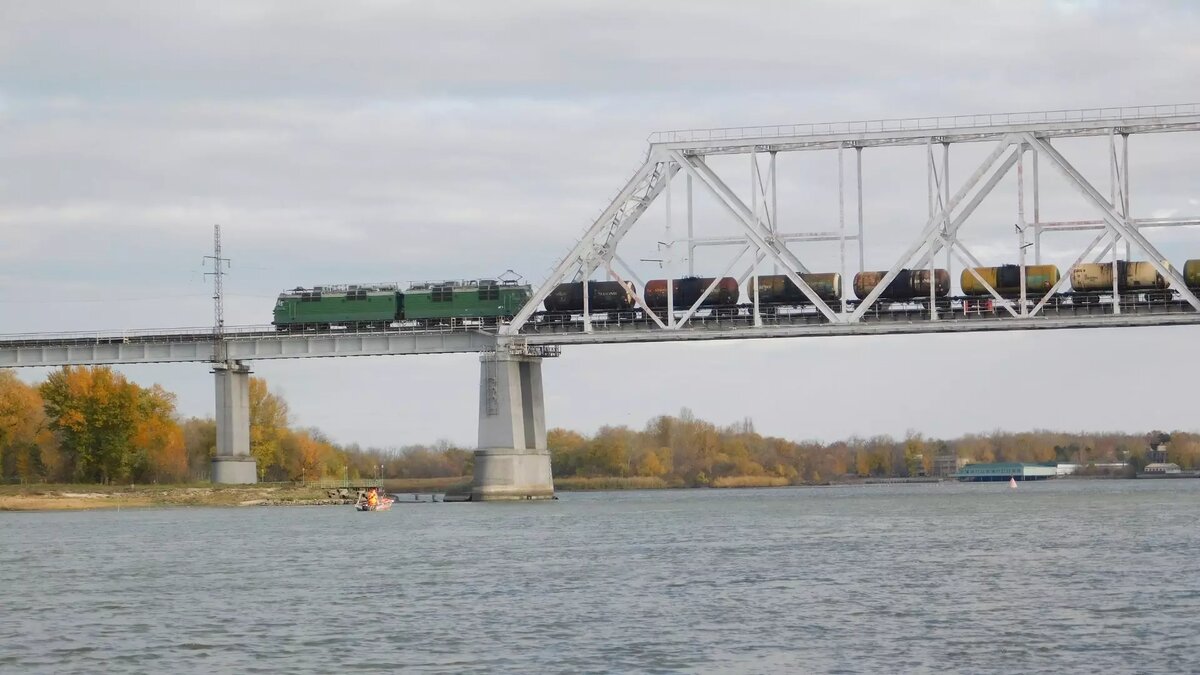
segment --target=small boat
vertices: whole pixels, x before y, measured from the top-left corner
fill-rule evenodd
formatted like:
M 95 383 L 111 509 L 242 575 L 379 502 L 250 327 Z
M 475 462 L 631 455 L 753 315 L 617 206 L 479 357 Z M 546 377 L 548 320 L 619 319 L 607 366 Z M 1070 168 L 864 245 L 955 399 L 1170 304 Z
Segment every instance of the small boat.
M 371 505 L 365 501 L 361 501 L 355 504 L 356 511 L 380 511 L 389 510 L 392 506 L 394 499 L 387 497 L 383 497 L 378 499 L 375 505 Z
M 380 511 L 389 510 L 395 501 L 391 496 L 377 494 L 373 488 L 366 495 L 355 503 L 355 507 L 357 511 Z
M 1012 489 L 1016 489 L 1018 486 L 1016 480 L 1015 482 L 1015 477 L 1010 477 L 1009 487 Z

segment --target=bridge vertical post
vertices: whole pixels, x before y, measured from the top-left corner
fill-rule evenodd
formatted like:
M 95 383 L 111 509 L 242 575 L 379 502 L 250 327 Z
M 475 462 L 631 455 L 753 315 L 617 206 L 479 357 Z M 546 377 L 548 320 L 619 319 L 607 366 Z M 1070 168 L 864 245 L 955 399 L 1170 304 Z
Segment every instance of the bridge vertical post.
M 252 484 L 257 482 L 257 468 L 255 458 L 250 455 L 249 368 L 240 362 L 232 361 L 216 364 L 213 370 L 216 387 L 216 453 L 211 463 L 211 482 L 215 484 Z
M 540 357 L 514 354 L 504 349 L 507 345 L 501 344 L 496 352 L 481 354 L 481 364 L 478 447 L 475 453 L 474 476 L 471 493 L 472 501 L 552 499 L 554 494 L 550 457 L 547 447 Z

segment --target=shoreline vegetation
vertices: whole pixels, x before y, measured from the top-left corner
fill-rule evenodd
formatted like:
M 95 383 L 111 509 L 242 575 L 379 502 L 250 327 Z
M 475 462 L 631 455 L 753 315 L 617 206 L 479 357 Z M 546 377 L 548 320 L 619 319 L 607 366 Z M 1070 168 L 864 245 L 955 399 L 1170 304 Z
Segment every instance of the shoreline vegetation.
M 346 497 L 299 487 L 316 483 L 353 485 L 367 476 L 382 476 L 389 492 L 442 493 L 467 481 L 474 471 L 474 452 L 447 442 L 380 449 L 335 443 L 318 429 L 295 425 L 285 400 L 261 378 L 249 379 L 250 454 L 256 459 L 258 486 L 213 486 L 208 483 L 210 463 L 216 452 L 216 424 L 212 418 L 185 418 L 177 412 L 174 394 L 157 385 L 140 387 L 110 367 L 65 367 L 48 373 L 39 384 L 20 381 L 11 369 L 0 369 L 0 509 L 200 505 L 313 504 Z M 559 491 L 636 489 L 773 487 L 927 480 L 969 462 L 1071 463 L 1080 475 L 1134 476 L 1149 462 L 1171 462 L 1185 471 L 1200 469 L 1200 434 L 1183 432 L 1138 434 L 1118 432 L 998 431 L 938 440 L 910 430 L 903 438 L 881 435 L 829 442 L 787 439 L 759 434 L 750 418 L 725 426 L 697 419 L 685 407 L 678 414 L 653 417 L 641 429 L 606 425 L 589 435 L 555 427 L 546 433 L 555 485 Z M 799 423 L 788 435 L 801 438 L 806 429 Z

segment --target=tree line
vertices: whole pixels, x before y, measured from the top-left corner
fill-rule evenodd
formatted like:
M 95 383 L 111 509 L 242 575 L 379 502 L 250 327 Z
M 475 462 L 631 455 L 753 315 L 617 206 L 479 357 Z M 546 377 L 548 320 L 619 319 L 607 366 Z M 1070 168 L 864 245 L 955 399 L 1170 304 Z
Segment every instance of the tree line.
M 624 427 L 603 427 L 590 437 L 564 429 L 552 429 L 547 436 L 555 477 L 636 477 L 659 478 L 671 485 L 692 486 L 751 484 L 738 479 L 754 477 L 770 480 L 760 484 L 811 484 L 849 478 L 934 476 L 937 456 L 980 462 L 1077 463 L 1086 471 L 1099 465 L 1124 464 L 1125 473 L 1135 473 L 1145 466 L 1152 443 L 1165 443 L 1167 459 L 1186 469 L 1200 469 L 1200 435 L 1180 432 L 1170 434 L 1088 433 L 1076 434 L 1050 431 L 974 433 L 950 440 L 932 439 L 911 431 L 902 440 L 884 435 L 828 443 L 790 440 L 758 434 L 750 420 L 723 427 L 696 419 L 685 409 L 680 415 L 655 417 L 640 431 Z
M 175 396 L 158 385 L 143 388 L 109 367 L 65 367 L 51 372 L 44 381 L 33 385 L 22 381 L 10 370 L 0 370 L 0 480 L 7 482 L 145 483 L 176 483 L 208 480 L 210 460 L 216 453 L 216 424 L 212 418 L 182 418 L 177 411 Z M 293 427 L 286 401 L 261 379 L 252 377 L 249 382 L 250 452 L 256 458 L 260 481 L 308 481 L 326 478 L 458 476 L 469 470 L 471 453 L 443 442 L 432 447 L 413 446 L 391 451 L 361 449 L 356 446 L 338 446 L 317 429 Z
M 679 415 L 654 417 L 643 429 L 607 426 L 590 435 L 556 428 L 547 432 L 554 476 L 561 478 L 642 477 L 680 486 L 819 483 L 851 477 L 896 477 L 933 475 L 935 457 L 948 456 L 983 462 L 1070 462 L 1088 466 L 1123 463 L 1134 473 L 1147 463 L 1151 443 L 1165 445 L 1168 460 L 1186 469 L 1200 469 L 1200 435 L 1181 432 L 1162 434 L 1032 432 L 973 434 L 942 441 L 911 432 L 901 439 L 881 435 L 829 443 L 790 440 L 758 434 L 750 419 L 724 427 L 696 419 L 686 408 Z M 143 388 L 109 367 L 63 367 L 36 384 L 24 383 L 11 370 L 0 370 L 0 480 L 30 482 L 159 483 L 206 481 L 216 444 L 216 427 L 212 418 L 182 418 L 177 411 L 175 396 L 158 385 Z M 439 478 L 471 475 L 473 452 L 447 442 L 382 449 L 336 444 L 318 429 L 293 426 L 286 401 L 260 378 L 250 378 L 250 447 L 262 481 L 309 481 L 324 478 Z

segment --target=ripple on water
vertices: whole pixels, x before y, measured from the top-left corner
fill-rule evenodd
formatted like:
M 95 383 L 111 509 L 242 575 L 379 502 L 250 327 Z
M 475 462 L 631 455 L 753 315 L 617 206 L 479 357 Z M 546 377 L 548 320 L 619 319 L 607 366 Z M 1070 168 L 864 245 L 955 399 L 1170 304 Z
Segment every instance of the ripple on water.
M 1200 650 L 1190 648 L 1200 630 L 1200 578 L 1193 561 L 1200 539 L 1191 518 L 1200 504 L 1200 481 L 1066 481 L 1033 485 L 1018 495 L 987 485 L 926 485 L 796 489 L 567 494 L 558 503 L 527 505 L 447 505 L 364 519 L 343 508 L 184 509 L 85 513 L 0 514 L 0 603 L 0 670 L 18 672 L 141 672 L 147 670 L 325 673 L 335 669 L 374 672 L 926 672 L 1191 672 L 1200 670 Z

